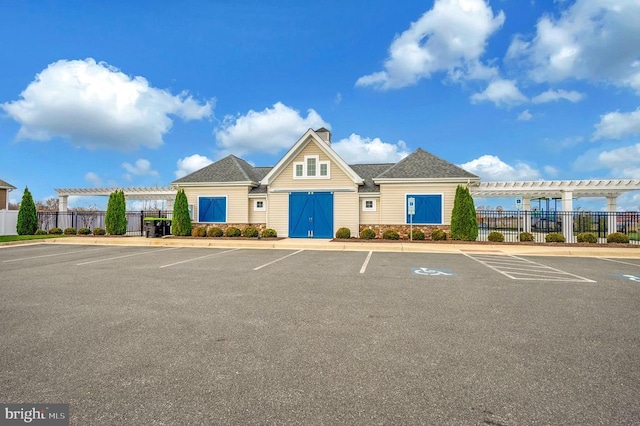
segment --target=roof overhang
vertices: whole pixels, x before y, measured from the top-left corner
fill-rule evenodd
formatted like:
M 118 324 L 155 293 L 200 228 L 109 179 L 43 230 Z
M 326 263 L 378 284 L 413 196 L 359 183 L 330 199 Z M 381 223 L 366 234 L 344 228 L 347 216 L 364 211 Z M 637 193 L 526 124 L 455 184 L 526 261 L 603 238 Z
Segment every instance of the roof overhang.
M 257 187 L 259 182 L 251 181 L 237 181 L 233 182 L 197 182 L 171 183 L 174 188 L 200 187 L 237 187 L 241 186 L 248 187 L 246 186 Z
M 459 177 L 461 178 L 396 178 L 378 179 L 374 178 L 373 181 L 376 184 L 397 184 L 408 183 L 412 184 L 419 183 L 426 183 L 430 184 L 435 183 L 452 183 L 474 185 L 479 181 L 479 178 Z
M 108 196 L 117 190 L 121 190 L 125 193 L 125 198 L 129 200 L 161 200 L 159 199 L 171 200 L 175 199 L 177 191 L 175 188 L 169 187 L 125 187 L 123 188 L 61 188 L 55 189 L 56 193 L 59 197 L 70 196 Z
M 523 196 L 529 198 L 561 198 L 564 194 L 571 193 L 573 198 L 588 197 L 617 197 L 626 192 L 640 190 L 640 180 L 633 179 L 625 180 L 579 180 L 557 181 L 523 181 L 501 182 L 482 182 L 475 186 L 470 186 L 471 196 L 481 198 Z

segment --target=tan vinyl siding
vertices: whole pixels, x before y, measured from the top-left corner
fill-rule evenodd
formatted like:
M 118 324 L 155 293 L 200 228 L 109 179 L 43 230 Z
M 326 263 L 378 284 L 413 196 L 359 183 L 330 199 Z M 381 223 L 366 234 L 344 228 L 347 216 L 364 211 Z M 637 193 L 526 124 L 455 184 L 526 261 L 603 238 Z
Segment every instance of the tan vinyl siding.
M 456 189 L 459 184 L 440 184 L 436 183 L 430 184 L 380 184 L 380 201 L 378 205 L 380 216 L 380 223 L 385 224 L 404 224 L 406 220 L 405 211 L 405 195 L 410 193 L 415 194 L 442 194 L 443 198 L 443 224 L 450 224 L 454 198 Z
M 304 157 L 310 155 L 319 155 L 319 161 L 328 161 L 330 160 L 316 144 L 313 142 L 307 145 L 301 153 L 297 155 L 275 179 L 270 185 L 270 190 L 281 189 L 306 189 L 310 190 L 317 189 L 346 188 L 352 188 L 355 190 L 357 186 L 348 175 L 343 172 L 336 163 L 330 161 L 330 178 L 315 178 L 293 179 L 294 162 L 304 162 Z
M 268 196 L 267 215 L 267 227 L 275 229 L 279 237 L 284 237 L 288 236 L 288 217 L 289 197 L 289 193 L 273 193 Z
M 371 197 L 367 198 L 359 198 L 359 208 L 360 224 L 380 224 L 380 197 Z M 362 206 L 365 199 L 375 200 L 376 204 L 376 211 L 364 211 Z
M 343 227 L 350 228 L 352 236 L 357 236 L 359 233 L 358 213 L 359 203 L 358 193 L 354 192 L 335 192 L 333 197 L 334 203 L 334 225 L 333 234 L 334 236 L 337 229 Z
M 255 201 L 259 200 L 264 202 L 265 205 L 268 209 L 267 202 L 267 198 L 254 198 L 249 200 L 249 223 L 253 224 L 262 223 L 266 223 L 267 217 L 267 211 L 254 211 L 255 205 Z
M 249 205 L 248 192 L 249 186 L 227 187 L 221 187 L 210 187 L 184 188 L 188 203 L 194 206 L 194 222 L 198 221 L 198 197 L 215 196 L 227 196 L 227 223 L 249 223 L 249 218 L 248 211 Z

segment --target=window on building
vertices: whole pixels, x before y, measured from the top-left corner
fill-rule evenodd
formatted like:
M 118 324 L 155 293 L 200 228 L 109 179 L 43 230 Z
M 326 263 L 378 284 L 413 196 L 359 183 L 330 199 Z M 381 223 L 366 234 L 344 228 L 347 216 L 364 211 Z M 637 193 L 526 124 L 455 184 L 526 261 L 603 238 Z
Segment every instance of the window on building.
M 265 211 L 266 209 L 265 201 L 263 200 L 255 200 L 254 203 L 254 211 Z
M 376 200 L 374 199 L 364 199 L 362 202 L 362 210 L 365 211 L 376 211 Z
M 303 173 L 304 164 L 302 163 L 295 163 L 294 171 L 295 175 L 295 177 L 303 177 Z
M 307 177 L 315 177 L 316 175 L 317 158 L 315 157 L 307 157 L 306 160 L 307 171 L 306 174 Z
M 320 176 L 323 177 L 328 177 L 328 169 L 329 165 L 328 162 L 321 162 L 320 165 Z

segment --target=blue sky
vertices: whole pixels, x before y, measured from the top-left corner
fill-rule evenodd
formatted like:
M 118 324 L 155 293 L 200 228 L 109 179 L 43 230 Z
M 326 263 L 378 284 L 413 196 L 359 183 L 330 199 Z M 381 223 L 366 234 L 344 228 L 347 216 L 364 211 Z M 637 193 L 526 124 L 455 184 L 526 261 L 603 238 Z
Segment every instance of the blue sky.
M 396 161 L 419 147 L 478 174 L 483 181 L 522 180 L 640 178 L 640 3 L 636 0 L 451 0 L 392 2 L 377 0 L 357 1 L 142 1 L 80 2 L 34 1 L 0 3 L 0 81 L 0 178 L 18 187 L 10 196 L 16 202 L 27 185 L 37 200 L 55 196 L 54 188 L 85 187 L 166 186 L 177 178 L 231 153 L 258 165 L 273 165 L 307 128 L 330 127 L 334 148 L 350 163 Z M 621 209 L 640 210 L 640 194 L 630 193 L 618 200 Z M 600 208 L 605 200 L 579 200 L 573 205 Z M 96 200 L 74 199 L 72 205 L 96 204 Z

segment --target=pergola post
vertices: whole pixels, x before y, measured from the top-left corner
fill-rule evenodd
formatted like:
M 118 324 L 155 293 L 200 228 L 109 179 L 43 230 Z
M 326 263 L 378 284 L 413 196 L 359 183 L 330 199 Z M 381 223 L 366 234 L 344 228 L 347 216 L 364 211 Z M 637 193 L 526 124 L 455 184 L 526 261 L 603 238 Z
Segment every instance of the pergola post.
M 523 219 L 524 217 L 524 232 L 526 232 L 530 233 L 531 231 L 531 201 L 530 197 L 524 196 L 523 197 L 523 210 L 524 214 Z
M 615 213 L 617 209 L 617 197 L 611 195 L 607 197 L 607 202 L 608 222 L 607 226 L 608 233 L 612 233 L 617 231 L 617 219 Z
M 68 195 L 63 195 L 59 196 L 59 212 L 67 212 L 68 210 Z
M 573 241 L 573 217 L 570 215 L 573 211 L 573 191 L 562 191 L 562 231 L 566 241 L 569 242 Z

